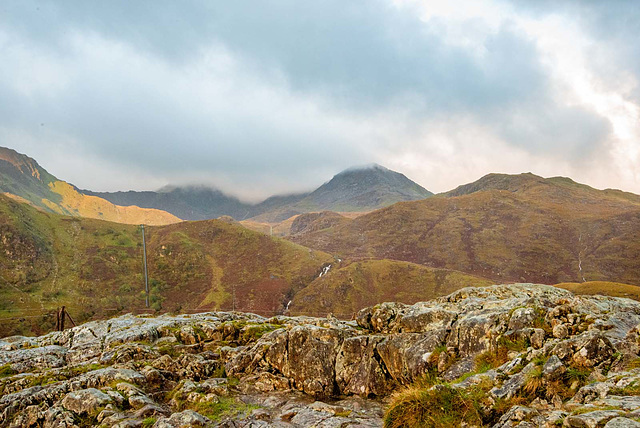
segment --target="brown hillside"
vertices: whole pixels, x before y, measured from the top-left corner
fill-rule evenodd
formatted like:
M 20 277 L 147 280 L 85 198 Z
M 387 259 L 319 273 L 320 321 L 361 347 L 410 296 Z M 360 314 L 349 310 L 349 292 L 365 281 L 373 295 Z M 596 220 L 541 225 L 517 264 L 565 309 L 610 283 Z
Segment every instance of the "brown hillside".
M 459 272 L 443 269 L 436 269 L 406 262 L 387 260 L 365 260 L 351 263 L 347 262 L 333 263 L 326 273 L 316 279 L 293 298 L 290 308 L 292 314 L 309 314 L 319 316 L 332 312 L 338 317 L 347 318 L 362 308 L 384 302 L 392 301 L 410 304 L 449 294 L 454 291 L 464 287 L 493 285 L 492 281 Z
M 458 270 L 501 282 L 534 282 L 551 284 L 587 280 L 612 281 L 640 285 L 640 196 L 617 191 L 601 191 L 561 178 L 544 179 L 530 174 L 511 176 L 493 174 L 467 186 L 458 196 L 441 195 L 420 201 L 400 203 L 357 218 L 350 222 L 326 229 L 293 236 L 292 240 L 303 245 L 348 257 L 383 258 L 408 261 L 434 267 Z M 500 189 L 486 181 L 502 183 Z

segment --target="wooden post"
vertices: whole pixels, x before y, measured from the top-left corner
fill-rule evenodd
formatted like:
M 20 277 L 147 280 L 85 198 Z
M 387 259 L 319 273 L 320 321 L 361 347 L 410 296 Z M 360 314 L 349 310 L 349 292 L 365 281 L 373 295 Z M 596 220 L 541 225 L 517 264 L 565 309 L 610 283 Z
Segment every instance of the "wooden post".
M 69 319 L 75 328 L 77 326 L 73 319 L 71 317 L 69 313 L 67 312 L 65 312 L 66 315 Z
M 58 307 L 56 311 L 56 331 L 61 331 L 60 328 L 60 308 Z
M 59 331 L 64 331 L 65 318 L 65 314 L 66 310 L 65 311 L 65 306 L 62 306 L 58 314 L 58 317 L 60 321 L 60 323 L 59 327 L 60 327 Z

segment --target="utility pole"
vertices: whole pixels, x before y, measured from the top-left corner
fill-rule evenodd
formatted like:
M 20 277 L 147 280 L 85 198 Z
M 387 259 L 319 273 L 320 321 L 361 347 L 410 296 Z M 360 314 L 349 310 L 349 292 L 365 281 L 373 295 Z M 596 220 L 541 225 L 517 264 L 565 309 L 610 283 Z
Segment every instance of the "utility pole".
M 235 282 L 232 286 L 232 309 L 234 313 L 235 311 Z
M 146 246 L 145 233 L 144 224 L 141 225 L 141 226 L 143 242 L 143 261 L 144 269 L 145 287 L 145 291 L 146 295 L 145 302 L 147 309 L 149 306 L 149 291 L 148 280 L 147 257 Z

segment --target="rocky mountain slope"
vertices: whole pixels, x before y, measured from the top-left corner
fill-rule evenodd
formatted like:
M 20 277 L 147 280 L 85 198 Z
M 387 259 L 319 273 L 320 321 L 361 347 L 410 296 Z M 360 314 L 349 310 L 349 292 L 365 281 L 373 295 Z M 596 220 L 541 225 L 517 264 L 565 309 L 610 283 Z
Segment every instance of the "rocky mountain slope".
M 175 223 L 181 221 L 178 217 L 163 211 L 152 209 L 145 209 L 134 206 L 121 206 L 115 205 L 101 198 L 80 193 L 75 187 L 51 175 L 34 160 L 11 149 L 0 147 L 0 192 L 19 201 L 28 203 L 42 210 L 66 215 L 100 219 L 129 224 L 147 224 L 154 225 Z
M 545 179 L 531 174 L 515 176 L 493 174 L 449 193 L 419 201 L 401 203 L 352 219 L 341 219 L 316 228 L 310 220 L 291 240 L 309 247 L 333 253 L 341 257 L 360 257 L 402 260 L 434 267 L 458 270 L 497 281 L 528 281 L 546 283 L 594 281 L 611 281 L 640 285 L 640 196 L 613 190 L 597 190 L 564 178 Z
M 354 321 L 343 322 L 333 318 L 279 317 L 265 318 L 250 314 L 214 312 L 186 316 L 136 317 L 128 315 L 106 321 L 92 322 L 69 330 L 35 338 L 13 337 L 0 340 L 0 425 L 14 427 L 149 426 L 304 427 L 458 426 L 477 427 L 640 427 L 640 368 L 640 303 L 632 300 L 598 296 L 576 296 L 565 290 L 533 284 L 517 284 L 459 290 L 448 296 L 412 306 L 388 302 L 361 310 Z

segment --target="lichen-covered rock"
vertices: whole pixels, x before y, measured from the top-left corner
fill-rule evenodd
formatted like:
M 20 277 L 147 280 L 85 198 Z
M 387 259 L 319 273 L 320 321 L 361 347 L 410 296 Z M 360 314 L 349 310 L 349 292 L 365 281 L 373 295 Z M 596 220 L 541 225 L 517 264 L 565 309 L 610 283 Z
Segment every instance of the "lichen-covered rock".
M 513 406 L 510 410 L 501 417 L 497 424 L 492 427 L 495 428 L 528 427 L 526 426 L 536 427 L 543 426 L 545 420 L 541 415 L 539 411 L 533 408 L 522 406 Z
M 605 426 L 605 428 L 640 428 L 640 423 L 632 419 L 621 417 L 617 417 L 610 420 Z
M 172 414 L 169 418 L 159 418 L 153 426 L 155 428 L 180 428 L 201 427 L 205 427 L 211 425 L 211 421 L 207 418 L 192 410 L 186 410 L 181 412 Z
M 9 365 L 14 370 L 18 372 L 26 372 L 35 369 L 42 369 L 60 367 L 64 366 L 66 363 L 65 357 L 68 351 L 67 348 L 55 345 L 50 345 L 46 346 L 26 349 L 18 349 L 4 352 L 0 352 L 0 366 Z
M 61 403 L 63 408 L 78 415 L 96 416 L 105 406 L 113 401 L 110 396 L 95 388 L 85 389 L 71 392 L 64 397 Z
M 545 363 L 543 367 L 543 374 L 546 380 L 552 381 L 558 379 L 565 374 L 566 370 L 566 366 L 562 362 L 556 355 L 552 355 Z
M 604 426 L 609 421 L 620 416 L 622 412 L 614 410 L 598 410 L 577 415 L 572 415 L 565 418 L 563 426 L 571 428 L 595 428 Z
M 473 408 L 498 427 L 600 426 L 632 423 L 640 414 L 640 354 L 640 303 L 626 299 L 595 296 L 575 296 L 567 291 L 541 285 L 513 284 L 463 289 L 442 298 L 414 304 L 384 303 L 360 311 L 355 322 L 326 318 L 276 316 L 269 319 L 250 314 L 216 312 L 179 316 L 139 317 L 127 315 L 106 321 L 97 321 L 37 338 L 12 337 L 0 340 L 0 363 L 6 375 L 0 379 L 0 426 L 74 426 L 81 422 L 72 398 L 82 393 L 103 399 L 84 413 L 99 426 L 140 426 L 145 418 L 156 418 L 158 426 L 211 423 L 186 410 L 191 409 L 217 417 L 221 426 L 382 426 L 382 404 L 370 398 L 385 398 L 397 386 L 425 378 L 451 381 L 451 391 L 477 398 Z M 320 400 L 348 396 L 341 403 Z
M 390 389 L 386 378 L 386 374 L 376 347 L 384 338 L 377 336 L 358 336 L 344 339 L 337 355 L 335 367 L 336 379 L 338 390 L 344 394 L 355 394 L 363 396 L 375 395 L 380 396 Z

